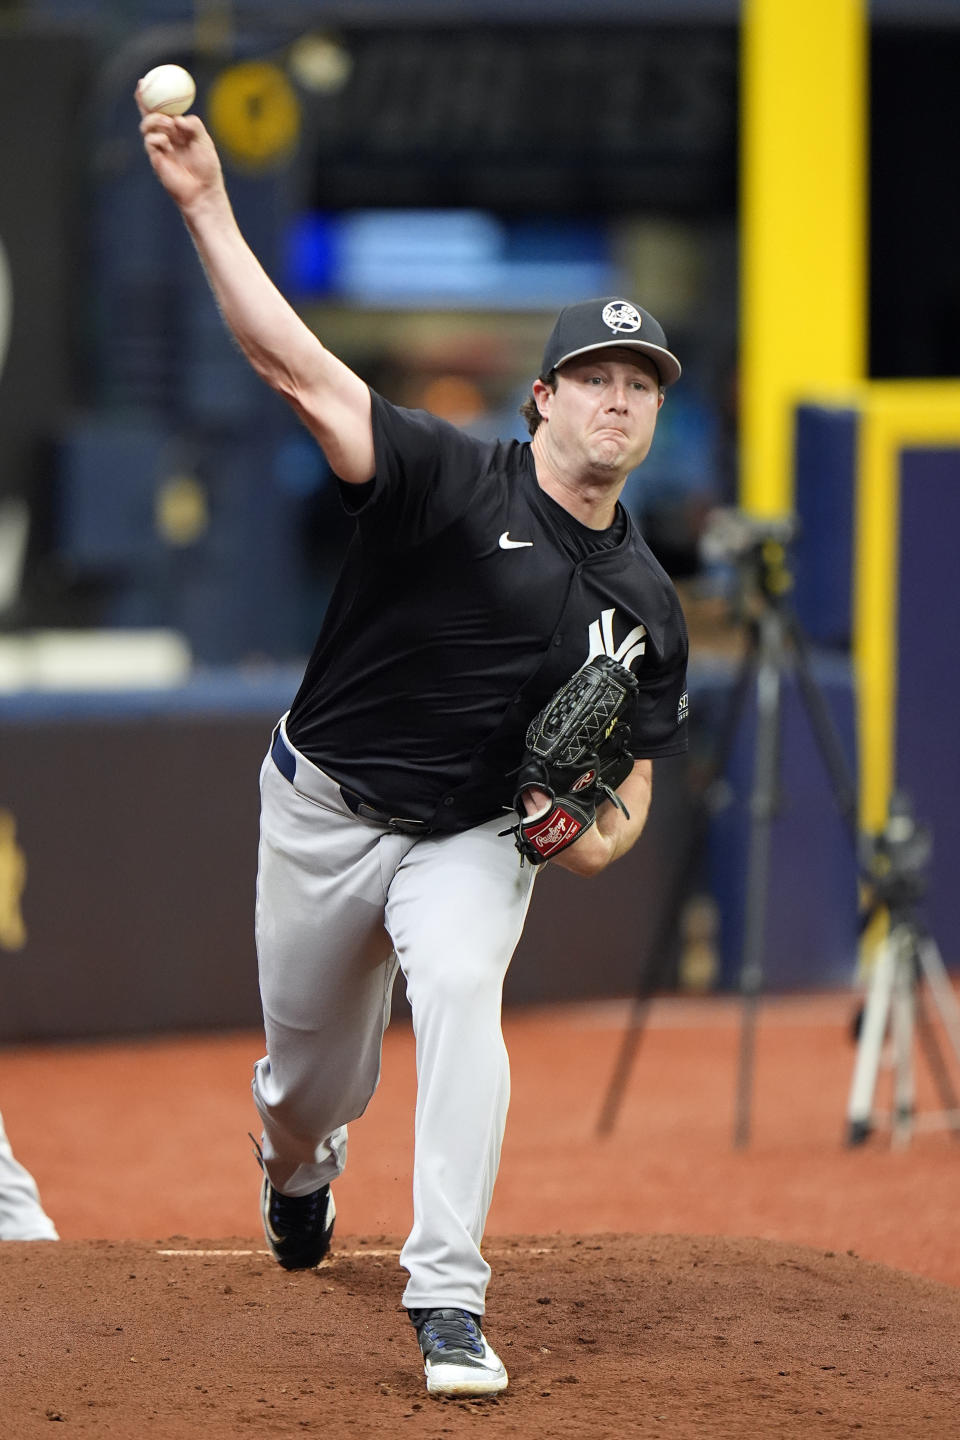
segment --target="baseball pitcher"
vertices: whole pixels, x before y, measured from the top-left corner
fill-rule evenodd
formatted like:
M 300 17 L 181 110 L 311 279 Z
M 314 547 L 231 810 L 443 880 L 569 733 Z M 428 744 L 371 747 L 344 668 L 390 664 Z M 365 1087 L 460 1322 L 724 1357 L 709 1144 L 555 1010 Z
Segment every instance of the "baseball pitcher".
M 354 534 L 299 690 L 275 728 L 264 760 L 256 928 L 267 1054 L 255 1066 L 253 1096 L 261 1118 L 261 1210 L 267 1240 L 279 1264 L 291 1269 L 315 1266 L 329 1250 L 335 1214 L 331 1187 L 347 1163 L 347 1129 L 375 1092 L 396 967 L 403 971 L 415 1029 L 418 1076 L 412 1226 L 400 1258 L 408 1277 L 403 1298 L 418 1337 L 429 1393 L 484 1396 L 506 1388 L 508 1374 L 481 1330 L 490 1270 L 480 1250 L 506 1123 L 510 1079 L 501 1028 L 501 989 L 543 864 L 591 877 L 631 850 L 649 814 L 653 759 L 686 748 L 686 630 L 676 594 L 618 499 L 626 477 L 647 456 L 665 393 L 681 372 L 658 321 L 630 299 L 617 296 L 571 304 L 557 318 L 525 408 L 530 441 L 482 442 L 430 414 L 390 404 L 323 346 L 267 278 L 235 223 L 214 145 L 199 118 L 153 114 L 140 123 L 150 163 L 182 214 L 226 323 L 257 373 L 289 402 L 337 475 L 343 504 L 354 518 Z

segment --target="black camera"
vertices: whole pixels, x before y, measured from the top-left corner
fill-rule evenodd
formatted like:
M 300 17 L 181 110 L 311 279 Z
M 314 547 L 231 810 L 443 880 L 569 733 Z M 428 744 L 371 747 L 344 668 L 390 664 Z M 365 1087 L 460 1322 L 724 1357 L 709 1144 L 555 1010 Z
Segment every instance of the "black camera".
M 793 541 L 797 532 L 797 518 L 792 515 L 766 517 L 750 515 L 739 509 L 719 507 L 710 512 L 703 529 L 700 542 L 701 556 L 705 563 L 712 564 L 739 562 L 770 543 L 785 548 Z
M 925 894 L 927 887 L 927 872 L 932 854 L 932 831 L 916 822 L 909 797 L 902 792 L 896 792 L 891 799 L 887 820 L 883 831 L 862 836 L 860 842 L 860 860 L 864 878 L 871 888 L 874 898 L 870 911 L 871 916 L 881 905 L 893 910 L 914 904 Z

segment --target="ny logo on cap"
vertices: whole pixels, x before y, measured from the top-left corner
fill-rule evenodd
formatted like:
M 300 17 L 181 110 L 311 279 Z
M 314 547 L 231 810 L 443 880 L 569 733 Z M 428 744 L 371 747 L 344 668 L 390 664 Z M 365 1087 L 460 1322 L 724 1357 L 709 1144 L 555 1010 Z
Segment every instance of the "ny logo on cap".
M 641 317 L 636 308 L 628 302 L 620 300 L 607 303 L 602 312 L 602 321 L 612 330 L 617 333 L 637 331 L 641 326 Z

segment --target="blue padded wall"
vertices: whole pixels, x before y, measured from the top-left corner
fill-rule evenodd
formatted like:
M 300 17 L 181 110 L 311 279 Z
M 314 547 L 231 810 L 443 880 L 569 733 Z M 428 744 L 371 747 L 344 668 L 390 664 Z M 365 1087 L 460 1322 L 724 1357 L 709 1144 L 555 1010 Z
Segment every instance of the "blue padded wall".
M 852 629 L 851 592 L 857 450 L 858 414 L 852 410 L 802 404 L 796 411 L 795 458 L 795 507 L 800 529 L 793 547 L 796 582 L 795 607 L 798 618 L 812 640 L 821 645 L 844 648 L 850 645 Z
M 898 786 L 911 795 L 918 821 L 932 827 L 934 847 L 930 894 L 924 909 L 948 965 L 960 963 L 960 890 L 956 878 L 960 841 L 960 748 L 957 737 L 957 717 L 960 713 L 960 672 L 953 647 L 960 629 L 960 592 L 957 581 L 956 538 L 960 531 L 960 449 L 904 450 L 901 461 L 900 590 L 898 637 L 898 684 L 896 714 L 896 770 Z

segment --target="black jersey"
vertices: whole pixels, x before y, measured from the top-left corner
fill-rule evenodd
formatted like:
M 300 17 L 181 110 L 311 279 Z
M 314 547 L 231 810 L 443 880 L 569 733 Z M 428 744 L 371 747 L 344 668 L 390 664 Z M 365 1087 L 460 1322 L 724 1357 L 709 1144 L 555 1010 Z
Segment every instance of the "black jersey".
M 611 531 L 595 532 L 584 526 L 539 488 L 530 443 L 480 441 L 428 413 L 395 407 L 373 392 L 372 415 L 377 475 L 368 487 L 343 486 L 345 504 L 358 506 L 356 530 L 286 726 L 292 743 L 324 771 L 381 810 L 455 831 L 482 822 L 512 804 L 511 773 L 521 760 L 527 723 L 567 678 L 596 654 L 609 653 L 634 672 L 640 686 L 631 722 L 632 750 L 636 758 L 670 755 L 686 749 L 686 627 L 674 588 L 621 506 Z

